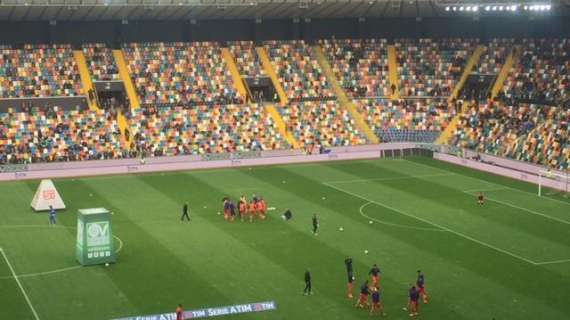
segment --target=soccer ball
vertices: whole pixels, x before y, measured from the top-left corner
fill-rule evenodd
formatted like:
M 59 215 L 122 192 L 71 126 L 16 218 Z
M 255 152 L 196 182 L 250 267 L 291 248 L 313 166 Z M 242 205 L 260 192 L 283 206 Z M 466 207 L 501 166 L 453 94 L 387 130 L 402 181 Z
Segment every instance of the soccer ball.
M 371 220 L 370 219 L 369 224 L 373 224 L 373 221 Z
M 326 200 L 326 197 L 322 197 L 322 200 Z
M 368 250 L 364 250 L 364 254 L 366 255 L 370 252 Z
M 109 263 L 105 263 L 105 267 L 109 267 L 110 264 Z
M 221 215 L 221 212 L 218 211 L 217 214 L 220 215 Z
M 284 180 L 281 182 L 284 184 L 287 182 Z
M 339 227 L 339 231 L 343 232 L 342 231 L 344 230 L 343 227 Z

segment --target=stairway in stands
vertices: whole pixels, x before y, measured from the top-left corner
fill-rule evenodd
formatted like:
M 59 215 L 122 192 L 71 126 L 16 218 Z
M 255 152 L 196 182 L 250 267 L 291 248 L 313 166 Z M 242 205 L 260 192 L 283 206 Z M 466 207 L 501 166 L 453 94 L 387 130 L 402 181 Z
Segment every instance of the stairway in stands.
M 95 110 L 99 109 L 99 107 L 96 100 L 91 100 L 89 93 L 90 91 L 95 92 L 95 88 L 91 79 L 91 75 L 87 66 L 86 60 L 84 54 L 82 50 L 74 50 L 73 52 L 74 58 L 79 70 L 81 80 L 84 93 L 87 97 L 88 106 L 91 110 Z
M 485 50 L 485 46 L 479 45 L 474 51 L 471 56 L 468 60 L 464 68 L 461 78 L 455 86 L 449 99 L 451 101 L 457 98 L 467 79 L 479 61 L 481 56 Z M 469 108 L 469 104 L 466 100 L 463 104 L 462 108 L 443 131 L 438 138 L 435 143 L 438 144 L 447 144 L 455 131 L 461 117 Z
M 272 65 L 268 55 L 264 47 L 257 47 L 256 51 L 261 62 L 261 64 L 265 71 L 272 81 L 274 87 L 279 97 L 280 101 L 280 107 L 286 107 L 288 103 L 288 99 L 282 86 Z M 267 104 L 266 102 L 265 107 L 267 111 L 273 118 L 278 129 L 281 134 L 293 148 L 298 149 L 300 145 L 291 132 L 288 131 L 286 125 L 277 109 L 277 107 L 272 104 Z
M 120 78 L 123 83 L 129 99 L 131 111 L 132 110 L 140 108 L 140 104 L 138 96 L 134 85 L 130 76 L 126 62 L 122 50 L 113 50 L 113 54 L 119 73 Z M 126 143 L 127 149 L 130 149 L 131 135 L 124 134 L 128 129 L 129 125 L 128 121 L 125 115 L 121 111 L 117 115 L 117 121 L 122 137 Z
M 395 88 L 394 92 L 392 92 L 391 97 L 392 100 L 396 100 L 400 98 L 400 92 L 399 81 L 398 68 L 397 55 L 395 47 L 391 44 L 388 48 L 388 60 L 389 78 L 390 86 Z
M 499 93 L 502 89 L 507 78 L 513 66 L 518 59 L 520 51 L 518 48 L 513 48 L 513 49 L 508 56 L 498 75 L 491 91 L 491 99 L 494 99 Z
M 362 115 L 358 112 L 357 108 L 352 101 L 349 100 L 344 90 L 339 83 L 331 67 L 320 46 L 312 46 L 317 59 L 334 92 L 341 107 L 346 109 L 354 120 L 358 128 L 366 137 L 369 142 L 375 144 L 380 143 L 379 139 L 374 132 L 373 132 L 365 121 Z
M 235 57 L 231 53 L 228 48 L 222 48 L 222 56 L 229 70 L 233 80 L 234 87 L 241 96 L 245 98 L 248 94 L 242 78 L 237 67 Z

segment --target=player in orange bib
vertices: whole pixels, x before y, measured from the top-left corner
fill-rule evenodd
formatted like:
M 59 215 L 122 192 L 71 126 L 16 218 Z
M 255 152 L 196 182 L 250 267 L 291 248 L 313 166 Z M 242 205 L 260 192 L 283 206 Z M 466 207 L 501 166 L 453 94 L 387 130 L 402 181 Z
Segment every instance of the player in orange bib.
M 248 210 L 249 218 L 250 222 L 253 222 L 253 218 L 254 218 L 257 212 L 256 207 L 256 202 L 252 200 L 249 204 L 248 206 Z
M 260 198 L 257 202 L 256 206 L 257 212 L 258 213 L 261 220 L 264 220 L 266 217 L 266 204 L 263 198 L 261 196 Z
M 242 222 L 244 221 L 246 216 L 248 213 L 248 207 L 246 198 L 242 194 L 242 197 L 240 198 L 238 207 L 239 209 L 240 218 Z

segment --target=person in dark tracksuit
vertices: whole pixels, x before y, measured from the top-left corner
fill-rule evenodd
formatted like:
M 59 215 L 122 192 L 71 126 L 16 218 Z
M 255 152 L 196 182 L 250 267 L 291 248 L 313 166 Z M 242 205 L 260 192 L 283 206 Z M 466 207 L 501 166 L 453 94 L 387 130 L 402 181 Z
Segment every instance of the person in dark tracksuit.
M 304 277 L 305 283 L 304 295 L 311 295 L 312 293 L 311 274 L 309 270 L 308 269 L 305 273 Z
M 49 224 L 52 225 L 56 225 L 56 210 L 50 204 L 49 208 L 50 212 L 49 213 Z
M 188 202 L 186 202 L 183 207 L 182 212 L 181 221 L 184 221 L 184 219 L 187 219 L 187 221 L 190 221 L 189 212 L 188 214 L 189 210 Z
M 313 232 L 314 235 L 318 235 L 319 223 L 318 219 L 317 214 L 314 214 L 312 218 Z

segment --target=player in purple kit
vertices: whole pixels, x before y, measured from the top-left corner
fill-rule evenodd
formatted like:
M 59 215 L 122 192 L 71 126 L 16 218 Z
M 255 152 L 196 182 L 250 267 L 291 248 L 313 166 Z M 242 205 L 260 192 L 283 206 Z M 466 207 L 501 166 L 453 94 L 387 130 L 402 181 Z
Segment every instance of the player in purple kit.
M 410 318 L 418 315 L 418 308 L 419 292 L 415 286 L 412 286 L 409 290 L 409 294 L 408 307 L 403 309 L 409 311 Z
M 379 313 L 386 317 L 386 315 L 384 312 L 383 305 L 380 298 L 380 289 L 376 287 L 372 287 L 372 303 L 370 309 L 370 315 L 372 315 L 376 313 Z
M 417 273 L 418 274 L 417 276 L 416 285 L 418 289 L 418 292 L 420 296 L 423 300 L 423 303 L 426 304 L 428 303 L 429 298 L 425 290 L 425 279 L 424 274 L 420 271 L 422 270 L 418 270 Z

